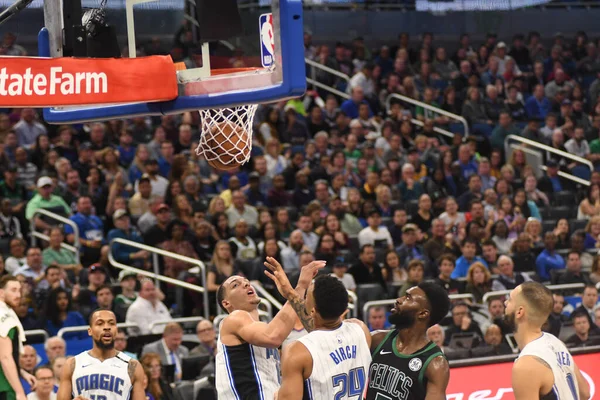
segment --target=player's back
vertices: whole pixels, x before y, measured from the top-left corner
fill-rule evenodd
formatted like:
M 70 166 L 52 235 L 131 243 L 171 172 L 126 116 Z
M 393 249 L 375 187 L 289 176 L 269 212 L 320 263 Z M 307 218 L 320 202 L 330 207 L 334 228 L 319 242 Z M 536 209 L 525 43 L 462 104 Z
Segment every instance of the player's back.
M 75 356 L 75 365 L 72 377 L 72 389 L 74 397 L 81 396 L 88 399 L 105 400 L 120 400 L 129 399 L 132 388 L 132 384 L 128 369 L 131 358 L 123 353 L 119 351 L 115 357 L 102 361 L 93 357 L 87 351 Z
M 534 356 L 546 362 L 552 370 L 554 377 L 553 391 L 540 398 L 544 400 L 552 400 L 556 399 L 567 400 L 579 400 L 579 391 L 575 371 L 573 358 L 564 343 L 551 334 L 547 333 L 543 333 L 541 337 L 531 342 L 525 346 L 519 355 L 519 358 L 525 356 Z
M 343 322 L 340 327 L 334 330 L 316 330 L 298 339 L 309 351 L 313 360 L 313 367 L 311 375 L 305 382 L 304 389 L 304 399 L 360 399 L 364 390 L 367 373 L 371 359 L 369 348 L 363 329 L 356 323 Z
M 280 373 L 280 358 L 278 349 L 270 349 L 252 345 L 247 343 L 231 346 L 224 345 L 219 337 L 217 344 L 217 353 L 215 359 L 215 383 L 219 400 L 254 400 L 273 399 L 276 392 L 279 388 L 281 378 Z

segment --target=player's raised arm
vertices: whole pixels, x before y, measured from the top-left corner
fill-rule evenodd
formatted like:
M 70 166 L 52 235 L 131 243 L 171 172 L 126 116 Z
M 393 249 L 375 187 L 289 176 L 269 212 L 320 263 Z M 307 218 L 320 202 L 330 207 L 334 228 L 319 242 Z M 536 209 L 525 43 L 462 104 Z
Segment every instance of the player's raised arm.
M 349 318 L 351 319 L 345 319 L 344 322 L 353 323 L 359 325 L 365 334 L 365 337 L 367 341 L 367 343 L 370 349 L 372 346 L 372 336 L 367 325 L 362 321 L 358 319 L 354 318 Z M 387 330 L 386 333 L 387 335 Z
M 310 374 L 304 372 L 311 368 L 313 361 L 310 353 L 306 347 L 300 342 L 292 342 L 286 349 L 283 355 L 282 362 L 282 382 L 278 393 L 277 400 L 302 400 L 304 391 L 304 382 Z
M 132 383 L 132 389 L 131 400 L 146 400 L 146 397 L 144 385 L 145 374 L 143 368 L 140 363 L 136 360 L 129 360 L 128 372 Z
M 425 373 L 428 380 L 427 384 L 425 400 L 446 400 L 446 391 L 450 375 L 448 361 L 442 356 L 437 356 L 429 364 Z
M 59 387 L 57 394 L 57 400 L 71 400 L 73 395 L 72 390 L 72 377 L 75 366 L 75 359 L 76 358 L 72 357 L 67 360 L 65 365 L 63 368 L 62 373 L 60 378 Z M 75 399 L 83 400 L 85 398 L 79 396 Z
M 287 300 L 298 316 L 305 329 L 310 333 L 314 328 L 314 324 L 311 317 L 305 309 L 305 294 L 312 280 L 321 268 L 325 267 L 325 261 L 314 261 L 302 267 L 300 275 L 296 289 L 293 289 L 290 282 L 281 265 L 273 257 L 268 257 L 264 264 L 267 268 L 265 274 L 274 281 L 280 294 Z

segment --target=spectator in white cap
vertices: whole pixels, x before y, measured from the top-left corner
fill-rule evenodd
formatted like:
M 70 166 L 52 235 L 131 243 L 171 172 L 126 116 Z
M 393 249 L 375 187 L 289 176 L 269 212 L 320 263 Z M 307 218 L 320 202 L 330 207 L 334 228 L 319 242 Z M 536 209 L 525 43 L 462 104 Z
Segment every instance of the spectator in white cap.
M 118 280 L 120 284 L 121 288 L 121 293 L 116 296 L 115 301 L 115 305 L 122 304 L 129 306 L 136 300 L 137 296 L 135 289 L 137 281 L 137 276 L 135 272 L 128 270 L 122 270 L 118 276 Z
M 47 176 L 43 176 L 38 179 L 37 184 L 37 192 L 27 204 L 25 216 L 28 221 L 33 217 L 35 211 L 39 209 L 44 209 L 66 217 L 70 216 L 71 210 L 63 198 L 52 194 L 54 187 L 53 180 Z M 44 221 L 38 216 L 36 216 L 35 221 L 36 228 L 46 230 L 52 226 Z

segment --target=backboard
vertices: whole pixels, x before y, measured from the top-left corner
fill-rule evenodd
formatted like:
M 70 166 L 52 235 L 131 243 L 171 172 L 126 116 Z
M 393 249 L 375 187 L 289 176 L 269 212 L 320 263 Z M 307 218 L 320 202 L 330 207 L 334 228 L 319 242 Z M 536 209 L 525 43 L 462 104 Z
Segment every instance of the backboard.
M 166 46 L 175 61 L 180 61 L 182 52 L 187 55 L 177 70 L 178 96 L 172 100 L 160 102 L 144 102 L 95 106 L 86 105 L 49 108 L 44 109 L 44 117 L 47 122 L 56 124 L 80 122 L 147 115 L 173 114 L 193 110 L 219 108 L 238 105 L 265 103 L 302 95 L 306 88 L 303 43 L 302 0 L 271 0 L 271 6 L 252 9 L 245 8 L 242 0 L 107 0 L 105 8 L 106 22 L 114 26 L 119 49 L 125 49 L 123 57 L 136 57 L 136 50 L 141 44 L 148 54 Z M 45 27 L 40 32 L 38 38 L 39 55 L 43 57 L 89 56 L 90 48 L 106 48 L 111 46 L 87 45 L 87 52 L 81 36 L 86 34 L 79 19 L 71 16 L 85 14 L 86 8 L 98 8 L 102 0 L 44 0 Z M 160 85 L 161 82 L 148 81 L 147 85 Z M 186 26 L 182 29 L 182 20 Z M 176 45 L 172 45 L 174 36 Z

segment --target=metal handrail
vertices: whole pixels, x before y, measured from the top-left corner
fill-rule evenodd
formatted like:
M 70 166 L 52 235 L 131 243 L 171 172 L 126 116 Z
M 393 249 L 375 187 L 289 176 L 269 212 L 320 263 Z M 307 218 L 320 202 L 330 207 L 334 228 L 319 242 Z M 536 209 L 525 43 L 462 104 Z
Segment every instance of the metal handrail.
M 208 318 L 210 314 L 209 309 L 208 291 L 206 289 L 206 267 L 202 261 L 154 247 L 121 238 L 115 238 L 110 241 L 108 256 L 110 264 L 118 268 L 131 271 L 150 278 L 194 291 L 199 292 L 203 294 L 203 305 L 205 318 Z M 158 274 L 158 255 L 169 257 L 195 265 L 199 267 L 202 286 L 194 285 L 183 281 Z M 153 253 L 154 257 L 155 269 L 154 273 L 150 272 L 123 264 L 115 260 L 112 251 L 113 243 L 119 243 L 133 247 Z
M 350 95 L 346 93 L 332 87 L 324 84 L 313 79 L 307 77 L 306 79 L 307 83 L 325 90 L 345 99 L 350 99 L 351 97 Z
M 36 329 L 34 330 L 30 330 L 24 331 L 25 336 L 44 336 L 44 341 L 46 341 L 49 337 L 49 333 L 42 329 Z
M 195 316 L 197 317 L 187 317 L 175 318 L 168 320 L 162 320 L 156 321 L 150 324 L 149 327 L 150 331 L 153 331 L 153 328 L 157 326 L 164 325 L 174 322 L 178 323 L 195 322 L 197 323 L 203 320 L 207 320 L 205 318 L 200 316 Z
M 317 62 L 308 58 L 305 58 L 305 62 L 309 65 L 316 68 L 320 69 L 331 74 L 339 77 L 343 79 L 349 83 L 350 81 L 350 76 L 341 72 L 326 66 L 326 65 Z
M 454 133 L 451 132 L 434 126 L 433 131 L 446 136 L 452 138 L 454 137 Z M 419 125 L 417 126 L 423 127 L 424 125 L 425 124 L 421 121 L 415 118 L 411 119 L 411 123 L 414 125 Z M 387 110 L 388 112 L 389 114 L 389 110 Z
M 32 247 L 36 247 L 36 238 L 47 241 L 49 241 L 49 236 L 37 231 L 35 225 L 35 218 L 39 215 L 43 215 L 62 223 L 68 225 L 73 229 L 74 239 L 73 245 L 63 242 L 61 243 L 61 247 L 74 253 L 77 264 L 80 264 L 80 254 L 79 250 L 80 246 L 80 237 L 79 228 L 75 222 L 58 214 L 40 208 L 40 209 L 35 210 L 30 220 L 30 226 L 32 227 L 31 234 Z
M 506 138 L 506 146 L 508 146 L 510 140 L 514 140 L 551 153 L 559 155 L 585 165 L 589 167 L 591 172 L 594 172 L 594 167 L 591 161 L 586 159 L 564 151 L 560 150 L 554 148 L 538 142 L 519 136 L 510 134 Z
M 262 285 L 259 281 L 252 281 L 251 283 L 253 287 L 262 297 L 264 299 L 269 302 L 273 306 L 279 310 L 283 309 L 283 305 L 269 293 Z
M 386 99 L 386 108 L 388 111 L 391 107 L 391 100 L 396 99 L 421 107 L 447 117 L 458 121 L 462 123 L 464 127 L 465 137 L 469 136 L 469 127 L 467 122 L 465 118 L 459 115 L 451 113 L 447 111 L 440 108 L 436 107 L 430 105 L 403 95 L 395 93 L 391 93 Z
M 350 88 L 350 77 L 346 74 L 326 66 L 326 65 L 317 62 L 308 58 L 305 58 L 305 63 L 311 67 L 310 72 L 311 77 L 306 77 L 307 83 L 308 83 L 314 86 L 330 92 L 342 98 L 346 99 L 350 99 L 352 97 L 347 93 L 343 92 L 331 86 L 326 85 L 316 79 L 316 70 L 314 69 L 319 69 L 335 76 L 342 79 L 347 82 L 347 87 Z
M 378 300 L 370 301 L 366 302 L 363 306 L 363 319 L 368 315 L 368 309 L 372 307 L 381 306 L 392 305 L 396 303 L 397 299 L 387 299 L 383 300 Z M 448 296 L 451 300 L 471 298 L 474 303 L 474 295 L 466 293 L 468 294 L 452 294 Z
M 79 332 L 86 331 L 89 329 L 89 325 L 86 325 L 82 326 L 76 326 L 66 327 L 62 328 L 58 331 L 56 336 L 63 338 L 64 333 Z M 124 322 L 126 323 L 118 323 L 117 326 L 119 328 L 131 328 L 138 329 L 139 331 L 139 326 L 137 324 Z
M 557 173 L 560 177 L 571 180 L 579 184 L 581 184 L 585 186 L 590 186 L 591 182 L 576 176 L 559 170 Z M 547 170 L 547 167 L 543 164 L 540 168 L 545 171 Z
M 551 285 L 545 286 L 552 291 L 558 291 L 562 290 L 575 289 L 583 288 L 586 286 L 582 283 L 575 283 L 571 284 L 565 284 Z M 509 294 L 512 290 L 503 290 L 501 291 L 495 291 L 484 294 L 482 301 L 483 304 L 486 304 L 488 299 L 492 297 L 503 296 Z

